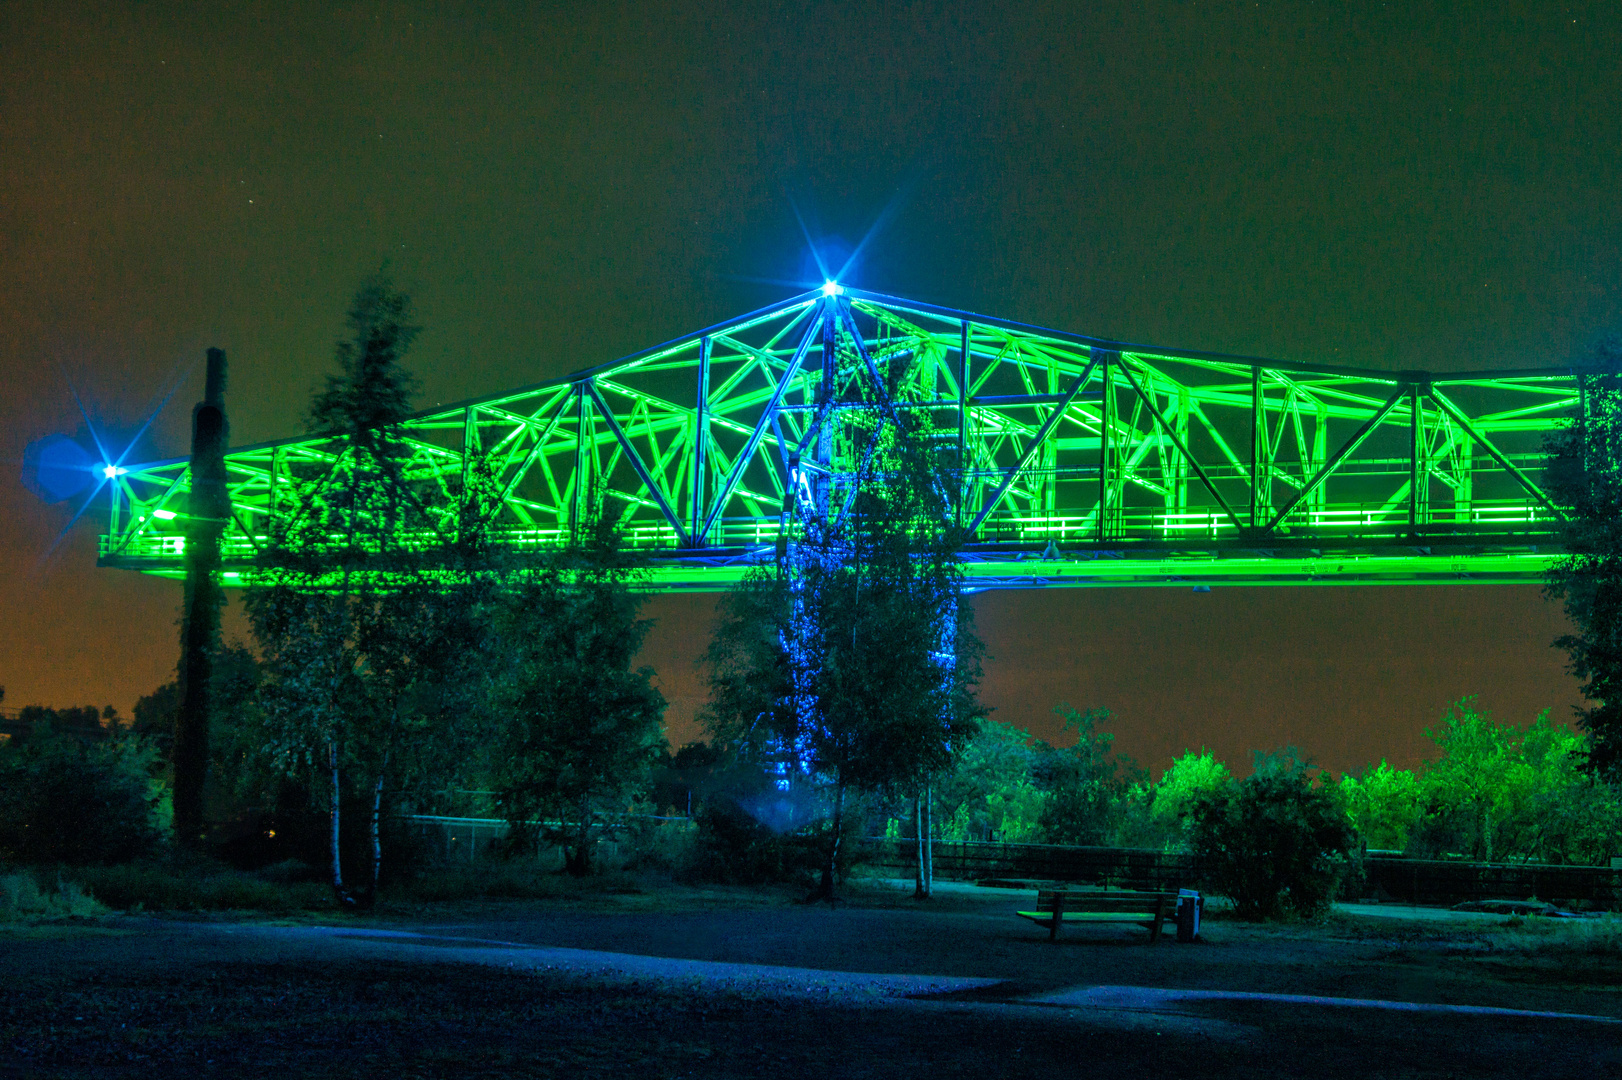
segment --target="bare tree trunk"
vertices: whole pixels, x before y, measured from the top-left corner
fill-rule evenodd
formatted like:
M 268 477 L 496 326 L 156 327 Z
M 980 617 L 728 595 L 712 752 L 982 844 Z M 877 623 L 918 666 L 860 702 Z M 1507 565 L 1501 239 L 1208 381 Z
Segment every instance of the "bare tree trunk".
M 827 860 L 823 867 L 821 881 L 812 899 L 834 900 L 834 880 L 842 842 L 843 824 L 842 816 L 845 787 L 842 779 L 836 786 L 832 820 L 832 841 L 828 850 Z
M 590 846 L 590 837 L 591 815 L 589 797 L 582 797 L 579 809 L 579 823 L 573 835 L 571 844 L 569 839 L 565 839 L 564 855 L 566 871 L 572 876 L 581 877 L 588 875 L 591 869 Z
M 341 905 L 349 905 L 352 901 L 344 885 L 342 873 L 340 845 L 341 803 L 341 786 L 336 741 L 332 739 L 329 743 L 329 764 L 331 780 L 330 807 L 330 845 L 332 880 L 335 895 Z
M 925 883 L 925 833 L 922 803 L 922 792 L 921 788 L 915 793 L 914 804 L 914 819 L 917 860 L 915 870 L 915 899 L 924 899 L 928 895 Z

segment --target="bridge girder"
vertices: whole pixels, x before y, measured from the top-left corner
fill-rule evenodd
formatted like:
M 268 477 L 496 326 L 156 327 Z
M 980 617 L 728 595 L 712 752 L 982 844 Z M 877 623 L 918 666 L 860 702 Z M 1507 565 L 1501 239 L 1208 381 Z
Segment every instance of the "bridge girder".
M 482 459 L 500 492 L 492 529 L 498 543 L 521 548 L 558 544 L 571 533 L 588 485 L 617 506 L 631 543 L 651 555 L 653 589 L 720 590 L 774 550 L 799 469 L 824 468 L 833 506 L 855 478 L 863 445 L 886 412 L 905 411 L 961 465 L 954 512 L 974 531 L 965 566 L 973 587 L 1481 582 L 1538 582 L 1556 554 L 1558 512 L 1541 489 L 1542 437 L 1576 410 L 1579 390 L 1572 369 L 1394 373 L 1137 346 L 1044 329 L 849 289 L 835 296 L 812 292 L 627 358 L 533 386 L 426 411 L 404 422 L 405 474 L 430 518 L 421 543 L 455 520 L 469 470 Z M 315 496 L 344 445 L 340 438 L 302 436 L 233 450 L 226 457 L 234 517 L 222 541 L 227 583 L 243 583 L 274 524 Z M 189 460 L 183 458 L 135 465 L 112 481 L 113 511 L 98 563 L 178 578 L 182 571 Z

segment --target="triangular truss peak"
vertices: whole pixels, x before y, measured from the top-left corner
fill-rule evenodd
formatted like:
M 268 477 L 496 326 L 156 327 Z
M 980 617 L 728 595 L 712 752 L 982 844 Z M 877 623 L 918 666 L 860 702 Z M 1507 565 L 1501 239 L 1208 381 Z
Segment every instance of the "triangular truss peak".
M 456 525 L 469 475 L 477 467 L 497 494 L 488 524 L 498 544 L 525 549 L 562 543 L 596 497 L 651 559 L 657 589 L 721 589 L 771 552 L 813 475 L 827 514 L 842 506 L 878 426 L 903 415 L 953 453 L 955 514 L 972 532 L 966 571 L 976 587 L 1537 581 L 1550 561 L 1559 513 L 1542 489 L 1542 437 L 1575 411 L 1579 393 L 1572 369 L 1395 373 L 1209 354 L 1104 341 L 850 289 L 830 295 L 819 290 L 614 362 L 530 387 L 421 413 L 402 425 L 411 454 L 402 470 L 424 512 L 408 543 L 430 543 Z M 228 577 L 245 573 L 278 519 L 301 512 L 342 450 L 341 440 L 303 436 L 231 451 L 227 459 L 234 518 L 224 540 Z M 133 466 L 113 481 L 114 504 L 99 563 L 181 576 L 189 462 L 178 459 Z

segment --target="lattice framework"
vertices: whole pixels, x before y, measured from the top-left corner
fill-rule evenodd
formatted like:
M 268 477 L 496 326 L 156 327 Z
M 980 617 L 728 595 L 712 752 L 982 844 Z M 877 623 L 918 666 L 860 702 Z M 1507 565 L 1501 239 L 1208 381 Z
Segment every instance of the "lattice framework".
M 1543 436 L 1578 407 L 1577 381 L 1571 369 L 1396 373 L 1143 347 L 1044 329 L 854 290 L 809 293 L 627 358 L 523 389 L 431 410 L 405 422 L 405 475 L 427 510 L 425 525 L 400 541 L 427 545 L 452 532 L 471 468 L 482 458 L 501 493 L 491 527 L 500 544 L 521 548 L 559 544 L 581 518 L 583 493 L 600 490 L 653 561 L 655 589 L 721 589 L 772 552 L 787 515 L 814 485 L 838 513 L 879 428 L 906 412 L 954 465 L 955 512 L 974 532 L 966 569 L 975 586 L 1478 582 L 1538 582 L 1552 557 L 1559 512 L 1540 487 Z M 344 447 L 338 438 L 296 437 L 231 451 L 227 460 L 234 515 L 223 541 L 228 582 L 243 583 L 274 522 L 316 496 Z M 189 480 L 186 458 L 132 466 L 112 481 L 113 511 L 99 563 L 179 577 Z

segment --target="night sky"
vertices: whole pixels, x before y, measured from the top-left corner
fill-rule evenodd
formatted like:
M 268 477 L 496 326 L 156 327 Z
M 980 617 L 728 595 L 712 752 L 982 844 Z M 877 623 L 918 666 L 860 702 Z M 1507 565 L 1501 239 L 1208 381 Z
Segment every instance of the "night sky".
M 295 434 L 359 279 L 384 263 L 417 301 L 424 332 L 412 354 L 426 406 L 524 384 L 602 362 L 800 291 L 809 264 L 794 205 L 816 237 L 849 247 L 884 218 L 850 279 L 862 287 L 1100 336 L 1293 360 L 1435 370 L 1562 364 L 1605 328 L 1621 328 L 1622 18 L 1613 4 L 815 4 L 517 5 L 273 3 L 190 7 L 102 2 L 0 4 L 0 656 L 6 704 L 131 704 L 173 673 L 179 585 L 94 566 L 95 521 L 84 519 L 54 546 L 70 508 L 42 506 L 17 480 L 26 442 L 79 426 L 70 383 L 100 426 L 130 431 L 182 375 L 141 457 L 180 455 L 207 345 L 228 350 L 234 444 Z M 1578 695 L 1551 643 L 1564 622 L 1534 587 L 1387 589 L 1123 590 L 985 594 L 975 605 L 991 653 L 984 695 L 1000 717 L 1048 734 L 1055 702 L 1114 709 L 1122 748 L 1158 770 L 1183 748 L 1208 745 L 1237 764 L 1253 749 L 1295 742 L 1332 769 L 1415 762 L 1444 703 L 1470 693 L 1504 720 L 1568 714 Z M 690 739 L 710 597 L 654 602 L 661 625 L 647 652 L 673 702 L 672 741 Z

